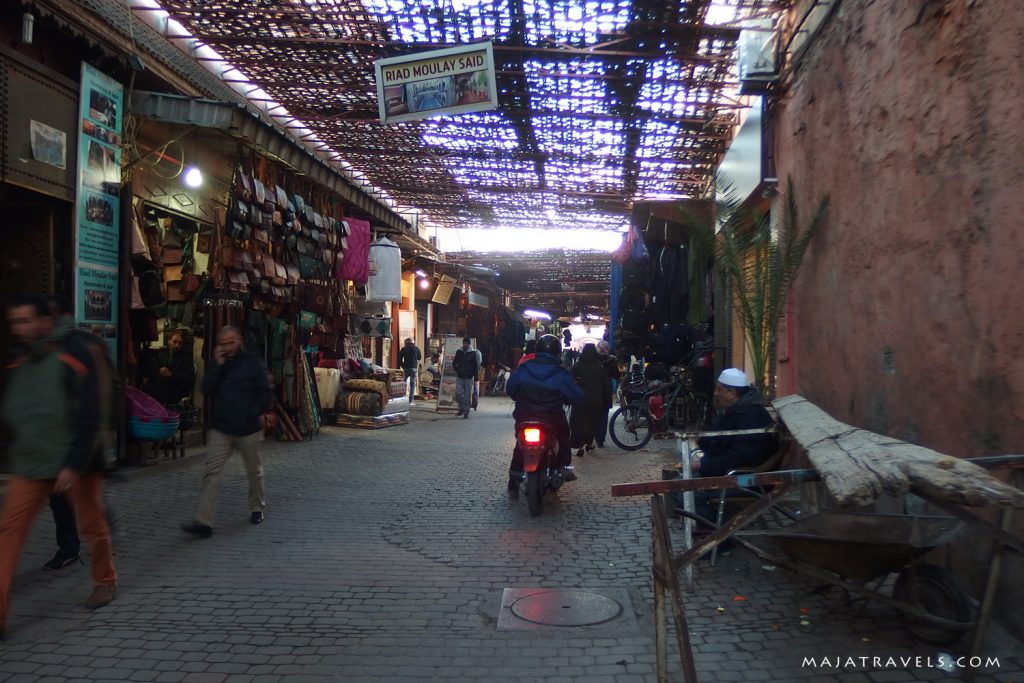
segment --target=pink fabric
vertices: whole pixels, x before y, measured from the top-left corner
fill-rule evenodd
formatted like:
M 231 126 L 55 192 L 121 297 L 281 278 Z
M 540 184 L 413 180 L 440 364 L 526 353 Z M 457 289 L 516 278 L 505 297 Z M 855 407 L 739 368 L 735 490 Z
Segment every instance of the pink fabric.
M 364 284 L 368 281 L 369 273 L 369 247 L 371 239 L 370 222 L 352 218 L 346 218 L 350 232 L 347 238 L 348 246 L 344 253 L 344 259 L 335 272 L 336 279 L 352 280 L 357 283 Z

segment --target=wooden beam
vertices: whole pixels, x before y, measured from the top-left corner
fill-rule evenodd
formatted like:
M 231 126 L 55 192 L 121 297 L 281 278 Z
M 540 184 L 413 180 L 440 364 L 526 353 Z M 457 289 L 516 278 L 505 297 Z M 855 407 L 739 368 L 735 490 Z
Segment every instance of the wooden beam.
M 981 467 L 966 459 L 953 457 L 922 447 L 851 426 L 834 419 L 802 396 L 793 395 L 774 400 L 773 404 L 780 418 L 807 455 L 829 492 L 841 507 L 870 505 L 881 494 L 899 495 L 911 491 L 961 505 L 984 507 L 1024 507 L 1024 493 L 992 476 Z

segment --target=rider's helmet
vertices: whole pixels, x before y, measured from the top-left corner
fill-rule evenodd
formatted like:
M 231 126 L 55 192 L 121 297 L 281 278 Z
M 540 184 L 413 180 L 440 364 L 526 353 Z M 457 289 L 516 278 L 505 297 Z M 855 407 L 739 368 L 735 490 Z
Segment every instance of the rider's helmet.
M 562 348 L 560 340 L 556 336 L 549 334 L 544 335 L 538 340 L 536 350 L 537 353 L 548 353 L 556 356 L 560 356 Z

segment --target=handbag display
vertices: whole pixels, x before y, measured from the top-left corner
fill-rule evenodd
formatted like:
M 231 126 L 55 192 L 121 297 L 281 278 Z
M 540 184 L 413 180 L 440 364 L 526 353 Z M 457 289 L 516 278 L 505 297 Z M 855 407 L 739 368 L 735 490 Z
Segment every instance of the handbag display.
M 195 242 L 195 251 L 199 253 L 209 254 L 212 246 L 212 236 L 208 233 L 196 235 Z

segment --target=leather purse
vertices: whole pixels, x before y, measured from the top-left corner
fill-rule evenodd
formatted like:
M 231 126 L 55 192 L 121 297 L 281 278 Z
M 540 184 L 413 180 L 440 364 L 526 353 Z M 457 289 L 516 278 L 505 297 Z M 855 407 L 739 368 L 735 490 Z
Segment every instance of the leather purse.
M 248 202 L 236 197 L 233 200 L 231 204 L 231 210 L 230 212 L 233 217 L 243 221 L 247 221 L 250 213 L 250 206 Z
M 182 292 L 186 297 L 190 297 L 198 291 L 202 284 L 202 278 L 198 275 L 194 273 L 188 273 L 182 276 L 181 288 Z
M 286 265 L 287 279 L 287 285 L 295 285 L 299 284 L 301 277 L 301 272 L 298 266 L 292 265 Z
M 270 235 L 268 229 L 262 227 L 258 228 L 254 228 L 252 232 L 252 236 L 255 241 L 265 246 L 269 246 L 270 242 Z
M 182 279 L 182 267 L 179 263 L 174 265 L 165 265 L 163 271 L 163 278 L 165 283 L 176 282 L 180 282 Z
M 166 285 L 166 301 L 169 303 L 178 303 L 186 301 L 187 298 L 182 290 L 182 281 L 177 281 L 175 282 L 168 282 Z
M 239 292 L 247 292 L 250 283 L 248 275 L 245 271 L 236 270 L 232 270 L 227 272 L 227 283 L 230 291 Z
M 240 253 L 241 269 L 245 271 L 250 272 L 255 270 L 255 257 L 250 251 L 241 251 Z
M 285 190 L 281 187 L 276 184 L 274 188 L 275 192 L 275 200 L 278 207 L 282 209 L 286 208 L 288 204 L 288 199 Z
M 299 239 L 297 242 L 296 247 L 299 254 L 303 256 L 310 257 L 314 255 L 315 248 L 312 242 L 304 239 Z
M 281 226 L 284 224 L 282 211 L 278 210 L 274 210 L 271 215 L 272 225 L 277 226 Z
M 253 191 L 252 184 L 252 180 L 243 170 L 241 166 L 236 169 L 235 180 L 235 194 L 245 201 L 251 201 Z
M 198 234 L 195 239 L 195 251 L 199 253 L 209 254 L 211 249 L 212 237 L 209 233 L 204 234 Z
M 164 265 L 171 264 L 179 264 L 183 262 L 183 249 L 179 247 L 163 247 L 161 250 L 161 261 Z
M 275 269 L 276 271 L 273 280 L 273 284 L 280 286 L 286 285 L 288 281 L 288 272 L 286 266 L 283 264 L 278 262 Z
M 277 265 L 272 257 L 268 254 L 263 254 L 260 263 L 260 270 L 263 276 L 267 278 L 272 278 L 277 276 Z
M 266 200 L 266 188 L 260 180 L 253 178 L 254 192 L 254 199 L 257 204 L 262 205 Z
M 235 245 L 224 243 L 220 248 L 220 260 L 223 267 L 228 268 L 237 269 L 242 267 L 241 252 Z

